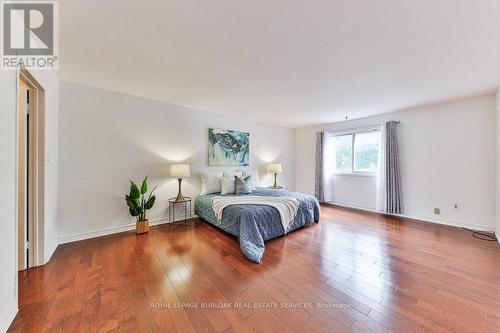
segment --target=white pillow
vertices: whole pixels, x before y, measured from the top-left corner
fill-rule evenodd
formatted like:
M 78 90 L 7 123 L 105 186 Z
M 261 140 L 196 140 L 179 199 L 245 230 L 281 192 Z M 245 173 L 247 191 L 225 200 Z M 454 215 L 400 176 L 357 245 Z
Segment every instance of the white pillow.
M 235 171 L 224 171 L 223 173 L 223 177 L 229 178 L 234 180 L 235 175 L 236 176 L 241 177 L 243 176 L 243 171 L 239 170 Z
M 219 178 L 223 175 L 222 171 L 218 171 L 220 172 L 204 172 L 200 173 L 201 179 L 202 187 L 200 195 L 208 194 L 213 193 L 217 193 L 221 191 L 221 182 Z
M 255 188 L 261 186 L 259 177 L 258 170 L 256 169 L 251 169 L 247 170 L 244 170 L 243 173 L 243 177 L 251 176 L 253 190 L 257 189 Z
M 220 177 L 221 189 L 221 194 L 234 194 L 235 192 L 235 182 L 234 177 L 232 178 L 224 177 Z

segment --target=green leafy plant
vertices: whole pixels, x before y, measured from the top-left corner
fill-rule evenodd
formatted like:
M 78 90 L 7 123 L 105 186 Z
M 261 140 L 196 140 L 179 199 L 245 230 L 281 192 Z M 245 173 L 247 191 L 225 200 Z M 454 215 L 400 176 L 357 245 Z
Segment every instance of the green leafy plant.
M 148 190 L 147 175 L 144 179 L 140 188 L 131 180 L 130 183 L 130 193 L 124 196 L 131 215 L 137 218 L 137 222 L 146 221 L 146 211 L 152 208 L 155 202 L 156 196 L 152 194 L 156 187 L 152 189 L 147 197 L 145 196 Z

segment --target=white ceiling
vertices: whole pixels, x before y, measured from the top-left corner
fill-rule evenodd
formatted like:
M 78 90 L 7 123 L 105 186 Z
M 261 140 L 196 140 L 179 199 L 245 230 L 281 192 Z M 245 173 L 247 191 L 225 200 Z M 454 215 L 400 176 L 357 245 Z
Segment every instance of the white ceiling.
M 65 0 L 60 2 L 61 63 L 59 77 L 64 80 L 192 107 L 201 110 L 231 115 L 292 127 L 297 127 L 377 114 L 420 105 L 492 92 L 500 83 L 500 0 L 494 0 L 265 0 Z

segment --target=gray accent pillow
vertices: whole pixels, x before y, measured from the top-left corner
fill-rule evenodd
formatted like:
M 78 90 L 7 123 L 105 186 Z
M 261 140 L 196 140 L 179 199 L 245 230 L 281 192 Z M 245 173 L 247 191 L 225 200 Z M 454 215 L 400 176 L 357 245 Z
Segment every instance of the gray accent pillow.
M 253 188 L 251 176 L 243 177 L 245 178 L 241 177 L 235 176 L 235 191 L 236 195 L 243 194 L 251 194 Z

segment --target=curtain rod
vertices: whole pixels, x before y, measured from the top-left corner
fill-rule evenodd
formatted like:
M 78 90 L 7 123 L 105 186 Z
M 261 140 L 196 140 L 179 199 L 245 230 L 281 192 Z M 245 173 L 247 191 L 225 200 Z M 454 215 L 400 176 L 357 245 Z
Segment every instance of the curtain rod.
M 338 132 L 342 133 L 343 132 L 368 130 L 368 131 L 372 129 L 376 131 L 376 127 L 380 126 L 380 124 L 375 124 L 373 125 L 369 125 L 357 127 L 342 128 L 338 129 L 332 128 L 326 128 L 321 131 L 322 132 Z M 401 122 L 398 120 L 393 122 L 399 125 Z
M 327 128 L 322 131 L 325 132 L 330 132 L 334 133 L 336 132 L 341 133 L 345 132 L 358 131 L 364 131 L 364 130 L 368 131 L 373 130 L 377 130 L 377 127 L 381 128 L 380 127 L 380 122 L 379 124 L 369 125 L 357 127 L 339 128 L 338 129 L 332 128 Z M 401 123 L 398 119 L 398 121 L 394 121 L 397 125 Z

